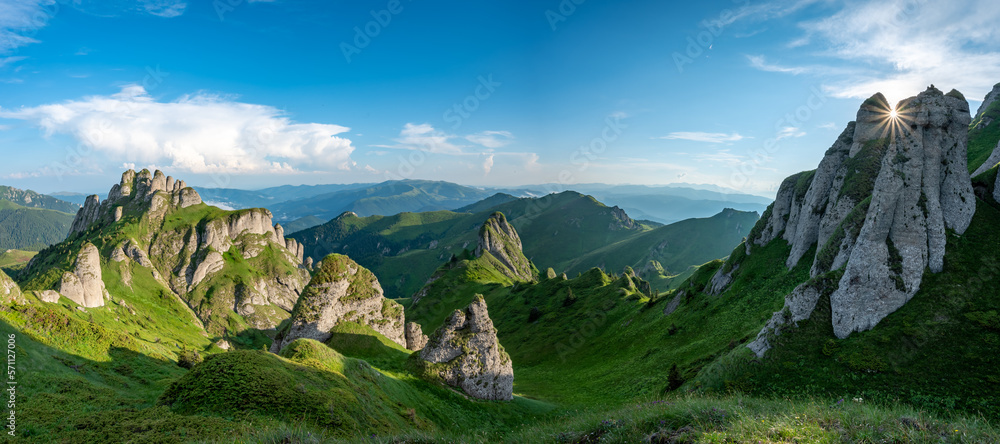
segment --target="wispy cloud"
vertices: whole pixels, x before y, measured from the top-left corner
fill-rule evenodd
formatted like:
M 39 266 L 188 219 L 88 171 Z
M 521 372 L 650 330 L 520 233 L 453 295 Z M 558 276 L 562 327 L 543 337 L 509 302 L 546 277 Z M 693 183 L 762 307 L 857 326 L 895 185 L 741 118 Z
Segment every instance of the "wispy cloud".
M 806 136 L 807 133 L 799 128 L 795 127 L 782 127 L 778 132 L 775 138 L 776 140 L 780 140 L 788 138 L 797 138 Z
M 684 140 L 709 143 L 726 143 L 739 141 L 748 138 L 737 133 L 728 134 L 724 133 L 690 132 L 673 132 L 666 136 L 660 137 L 658 139 L 673 140 Z
M 0 55 L 10 53 L 18 48 L 38 41 L 32 37 L 39 29 L 45 26 L 49 18 L 48 7 L 54 4 L 56 0 L 0 0 Z
M 837 129 L 837 124 L 832 122 L 828 122 L 830 123 L 825 123 L 818 126 L 817 128 L 822 129 L 833 130 Z
M 513 142 L 514 137 L 513 134 L 508 131 L 486 131 L 466 136 L 465 139 L 473 143 L 489 148 L 500 148 Z
M 436 129 L 431 125 L 426 123 L 422 124 L 406 123 L 398 136 L 394 140 L 398 145 L 374 145 L 378 147 L 416 150 L 442 154 L 462 154 L 462 147 L 451 143 L 450 140 L 457 137 Z
M 187 7 L 187 3 L 182 1 L 174 0 L 142 0 L 142 6 L 145 11 L 146 12 L 152 15 L 167 18 L 171 18 L 179 16 L 183 14 Z
M 81 99 L 13 110 L 0 109 L 0 118 L 24 120 L 34 123 L 48 135 L 67 134 L 110 160 L 148 165 L 162 165 L 177 170 L 195 173 L 238 173 L 293 172 L 299 169 L 313 171 L 320 169 L 348 169 L 353 165 L 350 156 L 354 149 L 350 140 L 336 135 L 349 131 L 346 127 L 330 124 L 293 122 L 279 110 L 270 106 L 238 102 L 231 99 L 205 93 L 184 96 L 172 102 L 155 101 L 141 86 L 131 85 L 110 96 L 92 96 Z
M 787 73 L 796 75 L 808 72 L 810 69 L 803 67 L 787 67 L 769 63 L 767 62 L 765 57 L 761 55 L 746 55 L 747 59 L 749 60 L 752 67 L 759 70 L 767 72 L 774 72 Z
M 794 39 L 788 46 L 828 60 L 823 67 L 843 70 L 834 79 L 823 69 L 784 67 L 767 64 L 763 58 L 750 63 L 759 69 L 792 74 L 810 73 L 826 78 L 824 87 L 832 96 L 842 98 L 866 98 L 877 92 L 882 92 L 892 101 L 911 96 L 933 83 L 944 89 L 957 88 L 971 98 L 983 97 L 1000 78 L 1000 51 L 996 43 L 1000 38 L 1000 29 L 995 25 L 1000 19 L 1000 11 L 994 0 L 972 0 L 941 2 L 921 0 L 885 0 L 879 1 L 824 2 L 828 5 L 840 5 L 841 9 L 833 14 L 800 23 L 803 35 Z M 758 16 L 767 19 L 763 11 Z

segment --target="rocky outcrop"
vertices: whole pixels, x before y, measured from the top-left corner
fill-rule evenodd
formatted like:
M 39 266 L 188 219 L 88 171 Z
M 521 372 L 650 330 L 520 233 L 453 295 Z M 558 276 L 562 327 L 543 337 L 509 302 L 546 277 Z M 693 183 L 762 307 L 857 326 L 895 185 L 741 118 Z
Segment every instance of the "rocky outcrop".
M 86 242 L 81 249 L 76 260 L 73 271 L 64 273 L 59 286 L 59 293 L 75 302 L 79 305 L 88 308 L 105 306 L 105 299 L 109 297 L 108 292 L 102 279 L 102 274 L 100 258 L 100 251 L 92 244 Z
M 499 212 L 495 212 L 487 220 L 480 229 L 478 243 L 475 253 L 476 257 L 481 257 L 487 253 L 499 262 L 499 271 L 517 281 L 533 281 L 535 278 L 530 261 L 524 256 L 520 238 L 515 229 L 508 222 L 505 216 Z
M 120 183 L 113 186 L 109 192 L 107 200 L 102 203 L 97 195 L 89 196 L 86 200 L 84 206 L 78 211 L 70 230 L 70 236 L 85 231 L 95 224 L 104 225 L 120 221 L 126 212 L 141 213 L 149 212 L 159 214 L 165 213 L 169 208 L 184 208 L 202 203 L 201 198 L 195 190 L 187 187 L 184 181 L 177 181 L 158 170 L 152 173 L 147 170 L 143 170 L 137 173 L 133 170 L 128 170 L 122 174 Z
M 321 265 L 295 305 L 290 322 L 286 328 L 279 332 L 273 343 L 271 351 L 278 354 L 283 347 L 300 338 L 315 339 L 323 343 L 331 337 L 331 329 L 343 320 L 365 324 L 400 345 L 406 347 L 403 307 L 396 302 L 385 298 L 377 278 L 369 271 L 346 256 L 334 254 L 324 258 Z
M 867 330 L 909 301 L 919 288 L 925 268 L 936 273 L 942 271 L 947 228 L 961 235 L 968 227 L 975 211 L 975 197 L 967 167 L 967 131 L 971 119 L 967 102 L 930 88 L 915 98 L 903 101 L 897 107 L 905 123 L 900 134 L 890 140 L 889 149 L 875 182 L 875 188 L 866 219 L 848 261 L 840 286 L 831 297 L 834 331 L 837 336 L 843 338 L 855 331 Z
M 634 220 L 627 215 L 625 211 L 617 206 L 615 206 L 610 209 L 615 222 L 610 223 L 609 230 L 615 231 L 616 230 L 630 230 L 638 228 L 639 226 Z
M 0 300 L 5 302 L 15 300 L 21 300 L 22 294 L 21 290 L 17 283 L 4 272 L 0 270 Z
M 308 271 L 301 269 L 302 247 L 295 243 L 291 252 L 283 236 L 273 225 L 271 213 L 265 209 L 223 211 L 203 205 L 199 194 L 184 182 L 159 172 L 128 170 L 122 174 L 121 181 L 113 186 L 102 203 L 97 196 L 89 197 L 73 223 L 70 238 L 99 230 L 105 233 L 115 233 L 117 229 L 111 225 L 136 226 L 122 244 L 109 246 L 109 263 L 120 264 L 123 283 L 130 288 L 134 277 L 132 266 L 147 267 L 155 279 L 166 287 L 196 314 L 196 324 L 204 323 L 213 334 L 225 333 L 232 312 L 243 316 L 250 325 L 263 329 L 274 328 L 286 318 L 309 279 Z M 82 294 L 84 283 L 75 273 L 66 273 L 60 286 L 65 296 L 76 297 Z M 102 233 L 100 242 L 95 235 L 92 241 L 100 246 L 107 237 Z M 39 262 L 34 260 L 28 266 L 29 270 Z
M 428 337 L 422 333 L 422 330 L 420 325 L 414 322 L 408 322 L 405 327 L 405 335 L 406 347 L 408 350 L 417 351 L 423 349 L 426 345 L 428 341 Z
M 996 84 L 993 88 L 990 93 L 987 94 L 977 112 L 973 117 L 975 118 L 974 127 L 985 127 L 991 124 L 993 120 L 992 117 L 985 115 L 986 111 L 1000 98 L 1000 84 Z
M 60 294 L 53 290 L 45 290 L 37 292 L 37 296 L 42 302 L 51 303 L 58 303 L 60 298 Z
M 511 359 L 499 343 L 493 323 L 489 316 L 486 303 L 480 294 L 465 310 L 456 310 L 434 334 L 420 353 L 420 358 L 424 363 L 423 373 L 425 377 L 443 382 L 451 386 L 460 388 L 467 394 L 475 398 L 487 400 L 511 400 L 513 391 L 513 372 Z
M 856 117 L 826 153 L 818 168 L 789 177 L 781 184 L 776 199 L 748 237 L 746 253 L 751 256 L 754 249 L 781 237 L 792 246 L 785 266 L 794 268 L 815 245 L 816 255 L 811 257 L 810 277 L 818 278 L 834 270 L 844 270 L 830 297 L 835 335 L 843 338 L 856 331 L 868 330 L 908 301 L 920 287 L 924 270 L 942 271 L 947 229 L 962 234 L 970 224 L 975 208 L 975 197 L 968 172 L 966 152 L 968 126 L 971 120 L 968 105 L 957 92 L 946 94 L 932 87 L 918 96 L 901 101 L 896 107 L 898 118 L 892 117 L 886 100 L 880 93 L 865 101 Z M 776 315 L 763 331 L 774 330 L 783 323 L 796 321 L 812 312 L 814 293 L 800 287 L 785 300 L 791 316 Z M 738 267 L 740 258 L 731 258 L 712 282 L 724 288 L 732 280 L 722 277 L 723 270 Z M 760 354 L 769 346 L 760 336 L 752 348 Z

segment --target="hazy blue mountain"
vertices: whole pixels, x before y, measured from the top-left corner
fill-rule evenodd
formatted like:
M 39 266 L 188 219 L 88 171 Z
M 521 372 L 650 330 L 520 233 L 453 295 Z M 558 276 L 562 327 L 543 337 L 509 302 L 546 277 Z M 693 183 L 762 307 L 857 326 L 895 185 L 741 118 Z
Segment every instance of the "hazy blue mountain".
M 325 220 L 332 219 L 347 211 L 351 211 L 362 217 L 374 215 L 391 215 L 406 212 L 421 212 L 445 210 L 451 210 L 475 203 L 496 193 L 488 190 L 459 185 L 447 182 L 411 180 L 404 181 L 391 181 L 363 188 L 349 189 L 319 195 L 307 198 L 282 202 L 268 207 L 272 212 L 277 220 L 293 220 L 309 216 L 315 216 Z

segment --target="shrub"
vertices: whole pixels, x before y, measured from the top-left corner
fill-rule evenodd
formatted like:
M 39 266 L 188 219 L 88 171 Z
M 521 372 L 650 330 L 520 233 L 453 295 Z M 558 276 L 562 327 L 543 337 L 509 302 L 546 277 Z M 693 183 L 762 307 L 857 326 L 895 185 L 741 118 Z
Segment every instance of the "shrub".
M 195 366 L 203 361 L 203 359 L 197 351 L 191 350 L 185 350 L 178 353 L 178 357 L 177 366 L 187 369 L 191 369 Z

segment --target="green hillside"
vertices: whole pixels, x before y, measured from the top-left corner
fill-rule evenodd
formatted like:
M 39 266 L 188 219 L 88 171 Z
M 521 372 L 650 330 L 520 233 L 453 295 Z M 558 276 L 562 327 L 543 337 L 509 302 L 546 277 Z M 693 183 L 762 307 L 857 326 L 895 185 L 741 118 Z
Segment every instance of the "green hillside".
M 488 197 L 495 192 L 439 181 L 406 180 L 404 181 L 391 181 L 362 188 L 351 188 L 283 202 L 267 205 L 278 220 L 293 220 L 309 216 L 315 216 L 328 221 L 348 210 L 363 216 L 378 215 L 390 215 L 405 212 L 422 212 L 453 209 L 474 203 Z
M 61 241 L 65 238 L 74 219 L 74 215 L 54 210 L 24 207 L 8 200 L 0 200 L 0 250 L 15 249 L 36 251 Z
M 655 285 L 665 278 L 679 275 L 695 265 L 699 265 L 724 256 L 727 250 L 741 242 L 759 218 L 757 213 L 739 211 L 728 209 L 713 217 L 701 219 L 690 219 L 650 230 L 582 255 L 566 263 L 566 270 L 571 274 L 583 272 L 595 265 L 607 271 L 620 271 L 627 266 L 632 268 L 644 278 L 654 283 L 654 287 L 665 289 L 662 285 Z
M 75 214 L 80 207 L 80 205 L 58 199 L 54 197 L 38 193 L 31 190 L 22 190 L 7 186 L 0 186 L 0 200 L 5 200 L 24 207 L 53 210 L 65 213 Z
M 627 265 L 639 270 L 651 260 L 659 261 L 670 271 L 660 270 L 655 274 L 677 275 L 688 268 L 725 255 L 746 235 L 756 219 L 756 214 L 730 211 L 710 219 L 685 221 L 673 226 L 656 228 L 630 219 L 619 210 L 607 207 L 591 197 L 571 191 L 534 199 L 519 199 L 501 204 L 476 213 L 434 212 L 364 217 L 346 214 L 321 226 L 289 235 L 304 244 L 306 255 L 317 260 L 330 253 L 347 254 L 378 276 L 389 297 L 408 297 L 418 290 L 441 263 L 476 247 L 479 226 L 494 210 L 504 213 L 520 234 L 526 256 L 542 269 L 551 267 L 558 271 L 579 271 L 602 265 L 608 270 L 620 271 Z M 693 241 L 705 240 L 701 248 L 695 248 Z M 658 278 L 656 283 L 665 289 L 668 283 Z M 592 252 L 608 247 L 609 254 Z
M 988 159 L 1000 140 L 1000 101 L 995 101 L 979 114 L 973 117 L 973 121 L 970 125 L 968 144 L 968 163 L 969 171 L 972 172 L 979 168 Z

